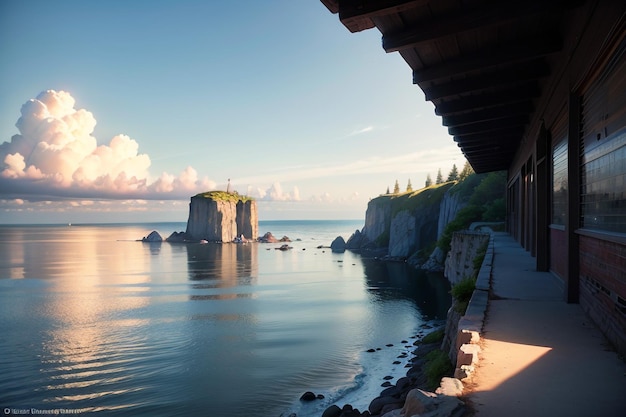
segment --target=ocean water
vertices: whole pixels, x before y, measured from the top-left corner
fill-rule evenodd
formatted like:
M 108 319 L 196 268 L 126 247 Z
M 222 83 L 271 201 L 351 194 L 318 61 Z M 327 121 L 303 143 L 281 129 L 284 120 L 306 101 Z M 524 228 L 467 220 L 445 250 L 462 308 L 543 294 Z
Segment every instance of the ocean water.
M 283 221 L 259 223 L 259 234 L 270 231 L 277 237 L 287 236 L 294 240 L 289 251 L 274 250 L 278 244 L 151 244 L 135 241 L 155 229 L 165 236 L 185 229 L 185 223 L 30 226 L 0 226 L 0 407 L 4 410 L 76 410 L 85 414 L 151 416 L 279 416 L 294 413 L 301 417 L 318 416 L 331 404 L 350 403 L 363 410 L 380 391 L 384 376 L 403 377 L 407 359 L 396 359 L 409 349 L 403 341 L 423 331 L 423 326 L 441 323 L 450 304 L 449 287 L 441 277 L 417 272 L 399 263 L 384 263 L 352 253 L 334 254 L 325 248 L 338 234 L 346 238 L 362 225 L 362 221 Z M 298 397 L 307 390 L 324 395 L 325 399 L 302 404 Z M 365 352 L 370 348 L 382 348 L 374 353 Z

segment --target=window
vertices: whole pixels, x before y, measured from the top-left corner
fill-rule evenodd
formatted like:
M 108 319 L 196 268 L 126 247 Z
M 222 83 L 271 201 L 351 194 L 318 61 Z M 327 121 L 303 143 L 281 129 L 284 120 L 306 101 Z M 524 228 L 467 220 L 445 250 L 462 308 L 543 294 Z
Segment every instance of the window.
M 618 54 L 608 63 L 605 70 L 583 95 L 582 105 L 581 176 L 581 221 L 584 228 L 620 233 L 626 233 L 626 75 L 626 48 L 622 48 Z
M 558 225 L 565 226 L 567 221 L 568 193 L 568 148 L 567 137 L 559 139 L 561 140 L 554 145 L 553 152 L 552 165 L 553 169 L 552 174 L 552 225 Z

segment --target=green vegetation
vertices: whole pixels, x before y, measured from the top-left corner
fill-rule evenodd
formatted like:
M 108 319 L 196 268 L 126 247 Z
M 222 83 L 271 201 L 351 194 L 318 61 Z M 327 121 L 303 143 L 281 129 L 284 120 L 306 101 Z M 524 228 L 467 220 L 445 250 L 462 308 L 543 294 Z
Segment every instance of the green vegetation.
M 473 260 L 474 275 L 477 276 L 480 269 L 482 265 L 483 260 L 484 260 L 489 242 L 488 238 L 481 246 L 478 250 L 474 259 Z
M 506 172 L 500 171 L 487 174 L 471 174 L 463 181 L 459 182 L 456 188 L 450 191 L 460 193 L 461 200 L 469 199 L 467 206 L 460 210 L 454 220 L 447 225 L 441 237 L 437 243 L 437 246 L 446 253 L 449 250 L 452 234 L 456 231 L 465 229 L 469 227 L 471 223 L 478 221 L 488 221 L 493 222 L 500 221 L 504 221 L 506 213 L 505 197 L 506 183 Z
M 415 210 L 420 211 L 428 208 L 435 204 L 439 204 L 445 193 L 449 189 L 455 184 L 453 183 L 444 183 L 412 192 L 408 192 L 394 196 L 392 202 L 392 218 L 401 211 L 406 210 L 413 211 Z
M 464 314 L 466 310 L 473 293 L 475 289 L 476 278 L 470 277 L 471 278 L 466 278 L 451 287 L 451 293 L 454 299 L 454 305 L 457 312 Z
M 451 171 L 448 176 L 447 181 L 455 181 L 459 179 L 459 175 L 458 170 L 455 164 L 454 163 Z
M 443 177 L 441 172 L 441 168 L 440 170 L 439 168 L 436 179 L 436 184 L 442 184 L 443 182 Z
M 430 352 L 426 355 L 426 362 L 424 366 L 424 373 L 427 379 L 428 389 L 432 390 L 436 389 L 439 385 L 442 377 L 451 375 L 453 371 L 453 367 L 446 353 L 438 349 Z
M 197 197 L 201 197 L 214 200 L 215 201 L 227 201 L 236 202 L 240 201 L 245 202 L 254 200 L 254 198 L 247 196 L 238 194 L 237 192 L 215 191 L 210 191 L 208 192 L 200 193 L 195 196 Z
M 436 330 L 428 334 L 421 339 L 421 343 L 424 344 L 429 344 L 443 341 L 444 335 L 445 332 L 443 328 Z

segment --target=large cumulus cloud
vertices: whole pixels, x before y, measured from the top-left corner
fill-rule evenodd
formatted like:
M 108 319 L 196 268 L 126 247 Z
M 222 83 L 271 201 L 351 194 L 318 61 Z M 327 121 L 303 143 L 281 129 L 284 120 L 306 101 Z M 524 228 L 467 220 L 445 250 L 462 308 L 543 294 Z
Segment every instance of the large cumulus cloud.
M 215 189 L 215 183 L 205 177 L 200 178 L 194 168 L 188 167 L 176 176 L 164 172 L 151 182 L 149 170 L 151 163 L 148 155 L 139 153 L 139 144 L 128 136 L 121 134 L 114 137 L 107 144 L 98 146 L 96 138 L 92 135 L 96 124 L 93 114 L 85 109 L 75 109 L 75 100 L 68 92 L 49 90 L 41 93 L 34 99 L 29 100 L 22 106 L 21 115 L 16 124 L 20 134 L 12 136 L 11 141 L 0 144 L 0 193 L 16 197 L 41 196 L 78 197 L 166 199 L 187 198 L 190 193 Z

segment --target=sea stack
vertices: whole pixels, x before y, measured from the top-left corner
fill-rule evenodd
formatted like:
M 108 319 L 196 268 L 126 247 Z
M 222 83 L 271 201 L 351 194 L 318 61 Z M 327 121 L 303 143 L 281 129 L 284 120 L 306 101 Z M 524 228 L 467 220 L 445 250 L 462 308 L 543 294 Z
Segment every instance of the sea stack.
M 256 239 L 258 234 L 258 217 L 256 201 L 252 198 L 231 192 L 217 191 L 212 191 L 195 195 L 191 198 L 186 233 L 189 238 L 196 240 L 231 242 L 234 238 L 243 235 L 247 239 Z

